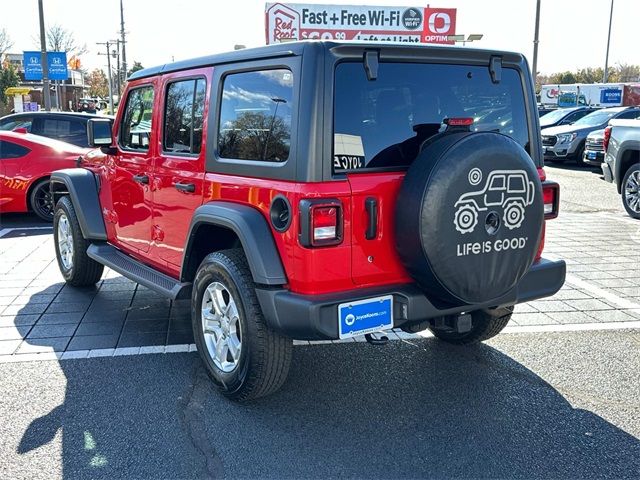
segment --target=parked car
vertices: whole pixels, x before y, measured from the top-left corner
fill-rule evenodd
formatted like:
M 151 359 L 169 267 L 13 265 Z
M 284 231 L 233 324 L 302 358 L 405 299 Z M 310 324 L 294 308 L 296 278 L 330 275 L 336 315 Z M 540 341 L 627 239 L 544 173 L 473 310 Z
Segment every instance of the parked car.
M 100 118 L 114 120 L 110 117 L 85 114 L 62 112 L 26 112 L 8 115 L 0 118 L 0 131 L 9 131 L 23 128 L 26 132 L 66 142 L 81 147 L 88 147 L 87 134 L 87 122 L 92 118 Z
M 97 104 L 95 100 L 90 98 L 83 98 L 78 101 L 76 111 L 83 113 L 87 113 L 96 114 L 99 109 Z
M 601 129 L 590 133 L 587 137 L 585 143 L 585 148 L 583 156 L 583 162 L 588 165 L 600 169 L 601 165 L 604 160 L 604 145 L 603 147 L 605 129 Z
M 604 132 L 604 138 L 605 160 L 601 165 L 605 180 L 616 184 L 617 190 L 621 196 L 623 205 L 628 214 L 633 218 L 640 219 L 640 119 L 634 120 L 613 120 Z
M 485 50 L 361 43 L 297 42 L 232 52 L 138 71 L 129 79 L 113 130 L 108 120 L 89 120 L 90 145 L 101 148 L 105 160 L 79 168 L 56 171 L 51 178 L 56 204 L 54 231 L 56 256 L 62 276 L 69 285 L 91 285 L 100 280 L 104 265 L 169 298 L 191 298 L 194 339 L 206 370 L 225 396 L 240 401 L 273 393 L 285 381 L 291 358 L 292 340 L 344 339 L 362 336 L 372 344 L 385 343 L 384 330 L 395 327 L 414 332 L 429 328 L 440 341 L 464 345 L 486 340 L 501 331 L 509 321 L 515 304 L 555 294 L 564 283 L 565 262 L 543 260 L 544 221 L 557 215 L 559 186 L 545 179 L 539 133 L 530 129 L 536 112 L 531 75 L 523 55 Z M 489 107 L 501 111 L 500 120 L 477 121 L 468 114 Z
M 583 117 L 571 125 L 566 125 L 542 129 L 541 134 L 545 160 L 553 162 L 562 162 L 568 159 L 581 163 L 584 155 L 585 143 L 587 135 L 592 132 L 606 127 L 610 120 L 617 119 L 633 119 L 640 116 L 640 107 L 615 107 L 598 110 Z
M 8 131 L 0 131 L 0 213 L 21 212 L 33 211 L 37 215 L 44 220 L 53 221 L 53 204 L 49 184 L 49 177 L 52 171 L 75 166 L 79 157 L 88 151 L 70 144 L 35 135 Z
M 556 109 L 540 117 L 540 125 L 542 129 L 562 125 L 571 125 L 581 118 L 597 110 L 596 108 L 580 106 L 582 107 L 573 107 Z

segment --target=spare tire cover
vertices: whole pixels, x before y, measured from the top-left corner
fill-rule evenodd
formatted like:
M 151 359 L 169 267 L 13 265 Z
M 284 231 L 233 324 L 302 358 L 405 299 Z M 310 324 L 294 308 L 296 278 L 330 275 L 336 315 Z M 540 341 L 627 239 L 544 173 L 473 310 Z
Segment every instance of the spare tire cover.
M 494 132 L 459 132 L 442 135 L 435 141 L 427 143 L 409 169 L 401 187 L 396 207 L 396 248 L 405 268 L 425 292 L 446 302 L 469 304 L 488 302 L 505 294 L 517 284 L 533 263 L 541 237 L 543 225 L 543 202 L 541 185 L 535 165 L 525 150 L 510 137 Z

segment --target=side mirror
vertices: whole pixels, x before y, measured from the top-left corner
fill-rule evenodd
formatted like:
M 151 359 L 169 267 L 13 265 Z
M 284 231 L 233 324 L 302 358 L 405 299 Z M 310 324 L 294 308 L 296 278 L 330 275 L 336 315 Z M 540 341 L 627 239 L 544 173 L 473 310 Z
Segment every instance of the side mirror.
M 89 147 L 108 147 L 112 145 L 112 130 L 111 121 L 107 119 L 89 119 L 87 125 L 87 134 Z

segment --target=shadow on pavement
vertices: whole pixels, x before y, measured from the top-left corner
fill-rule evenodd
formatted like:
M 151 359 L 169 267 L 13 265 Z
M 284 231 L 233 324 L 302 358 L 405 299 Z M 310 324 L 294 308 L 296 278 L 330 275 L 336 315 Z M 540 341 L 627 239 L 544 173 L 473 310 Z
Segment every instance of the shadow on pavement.
M 17 454 L 26 455 L 49 443 L 61 431 L 63 476 L 70 478 L 238 478 L 345 477 L 378 478 L 524 477 L 531 478 L 637 477 L 640 470 L 640 441 L 591 412 L 573 408 L 562 395 L 534 373 L 496 349 L 486 345 L 463 348 L 447 346 L 432 339 L 407 342 L 393 342 L 382 348 L 360 343 L 295 347 L 290 378 L 280 393 L 247 405 L 236 405 L 217 395 L 195 354 L 148 355 L 61 361 L 59 366 L 67 380 L 64 402 L 29 424 L 18 443 Z M 34 366 L 27 384 L 38 382 L 43 390 L 51 380 Z

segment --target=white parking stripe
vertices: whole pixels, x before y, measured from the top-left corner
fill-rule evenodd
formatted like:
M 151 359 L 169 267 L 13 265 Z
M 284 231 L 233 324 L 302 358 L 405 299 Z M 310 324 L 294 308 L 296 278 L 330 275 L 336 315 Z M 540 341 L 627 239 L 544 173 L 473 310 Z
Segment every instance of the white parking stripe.
M 591 293 L 595 296 L 608 301 L 623 309 L 640 309 L 640 304 L 621 297 L 607 290 L 589 283 L 571 274 L 566 274 L 566 282 L 567 282 L 574 286 Z
M 72 351 L 61 353 L 48 352 L 29 354 L 0 355 L 0 364 L 7 363 L 53 360 L 62 361 L 102 357 L 134 356 L 138 355 L 196 352 L 196 344 L 180 344 L 165 346 L 149 346 L 109 349 L 85 350 L 76 352 Z M 630 330 L 640 329 L 640 320 L 625 322 L 609 322 L 574 324 L 562 324 L 521 326 L 515 325 L 506 327 L 501 334 L 555 333 L 597 331 Z M 417 334 L 410 334 L 402 331 L 400 335 L 394 335 L 392 331 L 388 333 L 390 341 L 404 341 L 419 340 L 433 336 L 430 331 L 426 330 Z M 315 346 L 331 344 L 345 344 L 341 341 L 328 341 L 308 342 L 294 341 L 294 346 Z M 364 338 L 356 337 L 355 342 L 365 342 Z
M 50 229 L 54 228 L 51 226 L 35 226 L 31 227 L 19 227 L 5 228 L 1 230 L 0 231 L 0 238 L 14 231 L 19 230 L 35 230 Z

